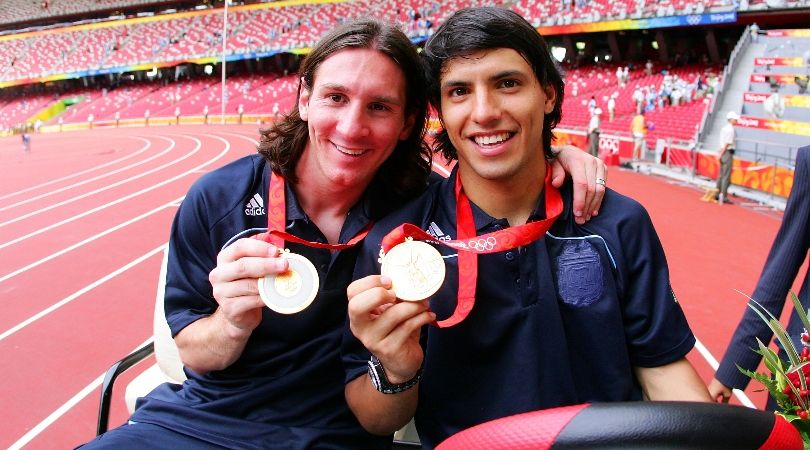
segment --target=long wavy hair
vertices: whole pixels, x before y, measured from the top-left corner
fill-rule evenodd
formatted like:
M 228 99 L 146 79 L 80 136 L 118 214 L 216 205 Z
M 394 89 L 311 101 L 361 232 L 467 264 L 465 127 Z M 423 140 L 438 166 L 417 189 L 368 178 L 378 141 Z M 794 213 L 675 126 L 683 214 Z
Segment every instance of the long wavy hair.
M 427 90 L 423 63 L 415 48 L 406 35 L 394 26 L 371 19 L 361 19 L 346 23 L 324 36 L 304 59 L 299 70 L 300 79 L 297 98 L 293 109 L 270 127 L 261 131 L 261 138 L 257 151 L 267 158 L 273 170 L 293 183 L 297 182 L 295 168 L 309 140 L 308 124 L 300 118 L 298 103 L 302 88 L 312 91 L 317 71 L 322 62 L 332 55 L 343 50 L 356 48 L 377 50 L 391 58 L 403 72 L 406 83 L 406 98 L 405 117 L 414 117 L 414 125 L 409 136 L 398 143 L 391 155 L 380 167 L 372 183 L 376 188 L 387 189 L 387 193 L 405 199 L 421 192 L 426 185 L 431 166 L 431 153 L 424 141 L 427 111 Z
M 505 48 L 511 48 L 520 54 L 532 68 L 538 81 L 544 88 L 551 87 L 557 92 L 553 111 L 544 116 L 544 126 L 542 134 L 542 146 L 545 156 L 550 159 L 554 157 L 551 147 L 554 137 L 552 129 L 560 122 L 564 91 L 564 84 L 559 68 L 552 58 L 545 41 L 535 29 L 520 15 L 510 10 L 497 7 L 477 7 L 459 10 L 446 21 L 426 43 L 424 54 L 430 101 L 436 110 L 441 112 L 441 103 L 440 78 L 445 63 L 453 58 L 467 56 L 478 51 Z M 457 153 L 450 140 L 447 132 L 442 128 L 435 140 L 434 150 L 441 153 L 449 160 L 457 159 Z

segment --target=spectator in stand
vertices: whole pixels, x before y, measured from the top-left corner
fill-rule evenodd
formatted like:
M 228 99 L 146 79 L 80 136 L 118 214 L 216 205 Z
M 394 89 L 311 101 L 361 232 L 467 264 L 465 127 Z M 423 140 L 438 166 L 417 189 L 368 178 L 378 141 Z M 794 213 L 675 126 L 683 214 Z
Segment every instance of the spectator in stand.
M 769 85 L 771 92 L 777 92 L 780 90 L 781 86 L 776 76 L 768 76 L 766 79 Z
M 810 75 L 805 76 L 795 76 L 794 79 L 795 84 L 798 86 L 798 94 L 802 95 L 806 94 L 808 87 L 808 83 L 810 83 Z
M 609 121 L 611 122 L 613 121 L 615 117 L 616 101 L 616 97 L 618 97 L 618 92 L 614 92 L 610 97 L 608 100 L 607 105 L 609 116 Z
M 616 76 L 618 87 L 624 87 L 625 83 L 623 68 L 620 65 L 616 70 Z
M 635 112 L 638 113 L 644 110 L 645 95 L 640 87 L 636 85 L 631 98 L 635 105 Z
M 707 83 L 707 95 L 713 95 L 716 93 L 717 87 L 719 83 L 719 77 L 715 74 L 711 73 L 708 78 Z
M 602 110 L 598 107 L 593 110 L 588 127 L 588 133 L 589 153 L 595 157 L 599 157 L 599 145 L 600 125 Z
M 594 114 L 594 112 L 597 107 L 597 103 L 595 98 L 596 97 L 592 95 L 588 101 L 587 103 L 587 107 L 589 111 L 589 113 L 592 117 Z
M 676 85 L 677 86 L 674 86 L 670 94 L 671 104 L 673 106 L 679 106 L 681 103 L 681 99 L 683 95 L 682 91 L 680 86 Z
M 727 122 L 721 130 L 720 137 L 720 149 L 718 154 L 718 158 L 720 165 L 717 187 L 718 192 L 717 196 L 718 204 L 731 203 L 727 196 L 733 165 L 733 157 L 735 150 L 735 131 L 734 126 L 739 119 L 739 115 L 735 112 L 731 111 L 727 114 Z
M 631 133 L 633 137 L 633 142 L 634 144 L 632 154 L 632 161 L 637 161 L 642 158 L 646 145 L 645 140 L 647 132 L 647 126 L 643 111 L 641 111 L 636 113 L 631 122 Z
M 751 297 L 777 318 L 781 315 L 788 293 L 810 250 L 810 145 L 797 150 L 793 186 L 790 193 L 780 227 L 777 233 L 757 284 Z M 773 336 L 772 331 L 752 309 L 746 308 L 716 373 L 709 385 L 710 396 L 717 402 L 728 402 L 733 389 L 745 389 L 751 379 L 737 369 L 737 365 L 750 371 L 756 371 L 762 357 L 751 350 L 757 347 L 757 339 L 767 345 Z M 801 337 L 804 327 L 793 309 L 786 329 L 796 348 L 802 348 Z M 803 308 L 810 308 L 810 272 L 803 280 L 798 297 Z M 776 405 L 769 395 L 767 410 L 774 410 Z
M 778 92 L 774 92 L 770 95 L 769 95 L 763 103 L 763 108 L 772 118 L 779 119 L 782 117 L 785 111 L 785 103 L 783 98 Z
M 647 77 L 652 76 L 652 73 L 653 65 L 652 61 L 648 59 L 646 63 L 645 64 L 645 73 Z

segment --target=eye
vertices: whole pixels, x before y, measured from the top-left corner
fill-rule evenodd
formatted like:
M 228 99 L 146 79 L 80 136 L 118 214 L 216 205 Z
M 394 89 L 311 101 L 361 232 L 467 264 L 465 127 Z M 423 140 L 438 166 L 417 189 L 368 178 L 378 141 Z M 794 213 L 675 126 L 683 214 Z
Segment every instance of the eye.
M 512 79 L 506 79 L 501 81 L 501 86 L 508 89 L 518 87 L 520 84 L 518 80 Z
M 381 103 L 372 103 L 369 107 L 371 110 L 376 112 L 381 111 L 387 111 L 391 109 L 386 105 Z
M 344 101 L 344 96 L 340 94 L 331 94 L 326 97 L 330 98 L 328 99 L 336 103 L 340 103 L 340 102 Z
M 450 97 L 459 97 L 465 95 L 469 92 L 467 88 L 461 87 L 455 87 L 457 88 L 452 88 L 448 93 L 449 98 Z

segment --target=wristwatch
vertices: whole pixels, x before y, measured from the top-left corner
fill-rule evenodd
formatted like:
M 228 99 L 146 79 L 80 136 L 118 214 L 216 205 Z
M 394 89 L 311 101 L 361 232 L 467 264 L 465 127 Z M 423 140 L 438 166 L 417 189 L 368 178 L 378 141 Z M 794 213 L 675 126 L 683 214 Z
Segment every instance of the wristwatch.
M 409 380 L 402 383 L 393 384 L 388 381 L 382 364 L 376 356 L 372 355 L 368 363 L 368 373 L 372 383 L 376 390 L 384 394 L 397 394 L 408 390 L 417 385 L 421 378 L 422 374 L 422 367 L 418 370 L 414 377 Z

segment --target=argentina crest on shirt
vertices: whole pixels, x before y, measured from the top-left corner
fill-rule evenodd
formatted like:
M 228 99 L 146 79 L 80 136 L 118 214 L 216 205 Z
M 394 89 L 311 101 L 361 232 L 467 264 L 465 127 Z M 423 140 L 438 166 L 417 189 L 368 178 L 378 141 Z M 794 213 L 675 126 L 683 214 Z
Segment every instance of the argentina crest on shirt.
M 557 285 L 558 294 L 563 303 L 576 307 L 583 307 L 588 306 L 596 301 L 601 297 L 603 288 L 603 269 L 598 251 L 585 239 L 572 239 L 561 242 L 557 264 Z

